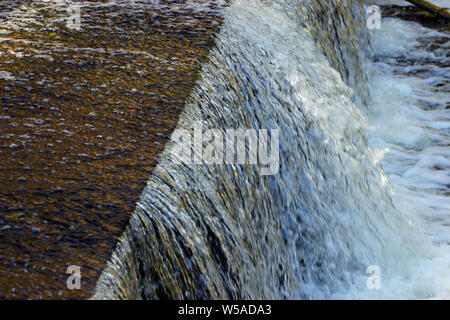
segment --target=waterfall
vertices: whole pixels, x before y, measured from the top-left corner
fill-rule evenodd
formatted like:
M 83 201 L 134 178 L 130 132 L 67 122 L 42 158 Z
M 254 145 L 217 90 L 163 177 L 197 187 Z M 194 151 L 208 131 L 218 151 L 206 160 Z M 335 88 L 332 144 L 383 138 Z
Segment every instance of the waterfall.
M 320 0 L 316 1 L 286 0 L 262 1 L 234 0 L 226 11 L 223 25 L 207 63 L 203 64 L 202 75 L 179 121 L 178 129 L 191 130 L 199 120 L 204 128 L 214 128 L 224 133 L 228 129 L 279 129 L 279 171 L 276 175 L 261 176 L 257 166 L 248 164 L 176 164 L 171 155 L 178 141 L 170 141 L 161 155 L 158 165 L 150 177 L 127 227 L 98 283 L 94 298 L 153 299 L 197 299 L 240 298 L 244 299 L 327 298 L 335 296 L 349 288 L 362 288 L 366 286 L 366 271 L 368 266 L 378 265 L 381 270 L 396 270 L 424 253 L 426 246 L 420 245 L 423 240 L 411 216 L 397 209 L 392 200 L 390 182 L 380 167 L 378 152 L 369 147 L 366 130 L 371 127 L 363 111 L 369 99 L 366 69 L 366 56 L 370 49 L 364 21 L 363 7 L 356 1 Z

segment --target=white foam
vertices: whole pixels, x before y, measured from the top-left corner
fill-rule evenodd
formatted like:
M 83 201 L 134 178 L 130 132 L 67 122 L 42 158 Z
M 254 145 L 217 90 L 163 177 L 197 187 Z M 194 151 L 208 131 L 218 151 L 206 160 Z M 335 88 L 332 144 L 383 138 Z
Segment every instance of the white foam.
M 410 71 L 424 69 L 448 77 L 448 69 L 436 70 L 436 66 L 403 66 L 396 64 L 392 58 L 405 58 L 422 59 L 429 58 L 440 59 L 435 53 L 426 52 L 421 46 L 421 37 L 426 44 L 432 43 L 436 37 L 446 37 L 450 39 L 449 35 L 437 32 L 423 27 L 418 24 L 394 19 L 384 19 L 381 30 L 372 31 L 372 41 L 375 55 L 390 63 L 383 62 L 371 63 L 369 67 L 369 79 L 373 101 L 366 112 L 374 128 L 370 135 L 370 144 L 376 148 L 389 150 L 381 161 L 382 167 L 389 177 L 394 189 L 393 198 L 395 204 L 402 214 L 409 215 L 424 231 L 431 243 L 422 244 L 428 246 L 429 256 L 412 258 L 402 270 L 382 270 L 382 290 L 369 290 L 363 287 L 353 288 L 340 297 L 346 298 L 387 299 L 397 298 L 416 299 L 450 299 L 450 201 L 448 197 L 448 190 L 450 183 L 450 151 L 449 144 L 450 112 L 444 107 L 449 101 L 448 94 L 436 92 L 429 78 L 415 75 Z M 431 110 L 422 107 L 426 101 L 434 104 L 435 108 Z

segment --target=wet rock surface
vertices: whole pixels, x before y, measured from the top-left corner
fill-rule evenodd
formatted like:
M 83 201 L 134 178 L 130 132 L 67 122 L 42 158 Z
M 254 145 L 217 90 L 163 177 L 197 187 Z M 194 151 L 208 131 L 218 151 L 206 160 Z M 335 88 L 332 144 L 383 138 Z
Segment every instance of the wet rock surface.
M 176 125 L 184 104 L 198 76 L 201 65 L 213 43 L 213 37 L 221 25 L 221 7 L 211 1 L 136 1 L 79 2 L 81 21 L 80 30 L 67 28 L 67 4 L 63 1 L 15 1 L 0 1 L 0 294 L 0 298 L 85 298 L 92 295 L 97 279 L 123 230 L 170 134 Z M 68 290 L 66 283 L 69 274 L 65 272 L 70 265 L 81 266 L 81 290 Z

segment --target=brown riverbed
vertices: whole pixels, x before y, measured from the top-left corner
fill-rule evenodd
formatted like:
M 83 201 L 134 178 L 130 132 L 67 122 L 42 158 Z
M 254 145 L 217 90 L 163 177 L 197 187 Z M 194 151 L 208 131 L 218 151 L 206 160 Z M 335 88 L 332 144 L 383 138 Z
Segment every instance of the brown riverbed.
M 211 2 L 196 8 L 174 1 L 162 1 L 163 5 L 118 3 L 81 3 L 81 30 L 68 29 L 64 20 L 67 15 L 65 6 L 39 1 L 14 1 L 0 1 L 0 298 L 88 298 L 93 292 L 96 281 L 123 230 L 171 132 L 176 125 L 184 104 L 199 74 L 200 67 L 213 43 L 213 37 L 221 25 L 220 9 Z M 81 290 L 69 290 L 66 285 L 68 265 L 81 266 Z

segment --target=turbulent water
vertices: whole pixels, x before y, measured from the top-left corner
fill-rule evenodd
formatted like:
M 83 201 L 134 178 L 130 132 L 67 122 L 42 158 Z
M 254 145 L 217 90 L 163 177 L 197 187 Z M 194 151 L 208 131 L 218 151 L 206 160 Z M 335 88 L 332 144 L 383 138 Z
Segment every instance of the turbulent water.
M 248 298 L 252 299 L 378 297 L 441 298 L 450 295 L 448 239 L 442 237 L 448 228 L 448 202 L 442 189 L 448 181 L 448 132 L 445 127 L 445 92 L 433 92 L 429 78 L 394 77 L 396 68 L 409 68 L 399 63 L 384 64 L 376 56 L 398 57 L 396 50 L 408 53 L 414 44 L 399 28 L 408 29 L 406 25 L 393 21 L 386 21 L 385 34 L 367 34 L 362 6 L 355 1 L 261 1 L 235 0 L 226 12 L 222 28 L 208 62 L 203 67 L 202 76 L 177 126 L 190 130 L 196 121 L 202 121 L 203 127 L 224 130 L 231 128 L 280 129 L 280 170 L 275 176 L 261 176 L 256 165 L 180 165 L 172 162 L 171 153 L 177 142 L 169 142 L 141 197 L 133 216 L 97 286 L 96 298 Z M 383 280 L 381 290 L 370 290 L 366 287 L 368 266 L 379 266 Z M 411 105 L 425 98 L 440 105 L 428 113 Z M 433 240 L 442 246 L 436 247 L 422 230 L 425 225 Z M 425 171 L 437 164 L 443 168 L 428 175 Z M 374 54 L 370 61 L 369 35 L 374 43 Z M 384 148 L 394 150 L 383 158 Z M 435 81 L 445 76 L 435 72 Z M 398 46 L 388 47 L 390 41 L 396 41 Z
M 388 174 L 394 191 L 393 198 L 400 215 L 409 215 L 427 236 L 427 241 L 433 241 L 434 246 L 428 245 L 429 254 L 414 262 L 410 261 L 385 280 L 384 289 L 378 292 L 365 292 L 363 296 L 391 298 L 450 298 L 450 204 L 449 197 L 450 178 L 449 93 L 450 73 L 448 51 L 450 34 L 444 27 L 442 32 L 426 28 L 415 22 L 407 22 L 396 19 L 385 19 L 383 23 L 382 29 L 372 33 L 373 55 L 368 70 L 371 95 L 373 99 L 366 112 L 373 126 L 370 136 L 370 144 L 379 150 L 384 156 L 381 162 L 384 172 Z

